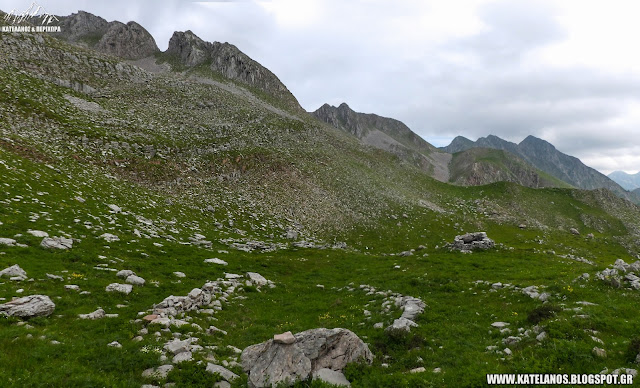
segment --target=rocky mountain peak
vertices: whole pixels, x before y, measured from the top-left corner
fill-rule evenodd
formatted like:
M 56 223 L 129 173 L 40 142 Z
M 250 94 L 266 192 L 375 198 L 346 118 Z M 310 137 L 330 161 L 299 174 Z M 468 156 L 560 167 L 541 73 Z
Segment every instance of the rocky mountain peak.
M 184 32 L 175 31 L 170 40 L 168 50 L 164 53 L 175 56 L 184 66 L 193 67 L 210 62 L 210 69 L 229 79 L 250 85 L 282 99 L 295 108 L 300 108 L 298 102 L 282 82 L 269 70 L 245 54 L 232 44 L 205 41 L 189 30 Z
M 68 40 L 72 42 L 78 41 L 79 38 L 93 34 L 101 37 L 109 27 L 109 23 L 105 19 L 82 10 L 70 15 L 62 20 L 63 24 L 61 34 Z
M 187 31 L 183 32 L 178 31 L 174 32 L 169 42 L 169 45 L 166 53 L 177 56 L 183 64 L 190 67 L 199 65 L 205 62 L 210 56 L 212 49 L 212 45 L 209 43 L 204 41 L 188 29 Z
M 527 147 L 532 147 L 544 149 L 547 149 L 551 151 L 556 150 L 555 146 L 554 146 L 550 143 L 544 140 L 531 135 L 528 135 L 520 144 L 520 146 Z
M 136 22 L 131 21 L 125 24 L 116 21 L 109 23 L 109 28 L 97 44 L 95 48 L 105 53 L 121 57 L 127 59 L 140 59 L 150 56 L 159 51 L 155 41 L 149 32 Z
M 62 32 L 58 37 L 67 41 L 86 45 L 98 51 L 126 59 L 139 59 L 150 56 L 159 51 L 155 41 L 151 34 L 138 23 L 131 21 L 126 24 L 116 21 L 108 22 L 104 19 L 85 11 L 80 11 L 65 17 L 61 17 L 62 27 Z

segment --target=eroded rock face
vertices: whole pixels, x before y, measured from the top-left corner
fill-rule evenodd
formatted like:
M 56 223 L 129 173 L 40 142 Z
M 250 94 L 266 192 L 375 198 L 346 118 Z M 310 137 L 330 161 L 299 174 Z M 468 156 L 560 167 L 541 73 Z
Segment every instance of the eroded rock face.
M 369 363 L 373 362 L 373 356 L 368 347 L 356 334 L 346 329 L 338 328 L 334 329 L 318 328 L 295 334 L 295 343 L 286 344 L 272 340 L 248 347 L 243 351 L 241 357 L 243 370 L 249 375 L 249 386 L 254 387 L 265 387 L 283 383 L 292 384 L 298 381 L 307 379 L 315 372 L 324 368 L 340 372 L 348 363 L 362 361 Z
M 19 298 L 0 305 L 0 314 L 5 314 L 11 316 L 15 316 L 23 318 L 29 318 L 43 316 L 48 316 L 52 314 L 55 308 L 55 305 L 48 296 L 42 295 L 32 295 Z
M 447 245 L 452 250 L 464 251 L 469 252 L 475 250 L 485 250 L 493 248 L 495 246 L 495 242 L 492 239 L 488 238 L 486 232 L 476 232 L 472 233 L 468 233 L 463 235 L 456 236 L 453 243 Z

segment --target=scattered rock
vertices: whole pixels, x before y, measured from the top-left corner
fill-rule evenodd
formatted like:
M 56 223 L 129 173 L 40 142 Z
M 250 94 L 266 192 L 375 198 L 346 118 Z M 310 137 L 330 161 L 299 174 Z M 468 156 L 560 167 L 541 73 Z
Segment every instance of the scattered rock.
M 116 276 L 121 278 L 125 279 L 130 276 L 135 275 L 137 274 L 131 270 L 121 270 L 116 273 Z
M 570 234 L 571 233 L 575 235 L 579 235 L 581 233 L 575 228 L 570 228 L 569 232 L 570 230 Z
M 133 285 L 142 286 L 145 284 L 145 279 L 144 279 L 141 277 L 135 275 L 131 275 L 126 278 L 125 282 Z
M 28 231 L 27 229 L 27 233 L 31 234 L 32 236 L 42 238 L 49 237 L 48 233 L 43 231 L 29 229 Z
M 8 277 L 12 279 L 13 280 L 23 280 L 27 279 L 27 274 L 19 265 L 15 264 L 15 265 L 9 267 L 4 269 L 5 270 L 0 271 L 0 277 Z
M 0 238 L 0 245 L 14 246 L 16 244 L 16 240 L 9 238 Z
M 332 385 L 343 386 L 350 387 L 350 382 L 346 378 L 342 372 L 326 368 L 322 368 L 312 373 L 313 380 L 317 379 L 325 382 Z
M 204 263 L 210 263 L 214 264 L 223 265 L 225 266 L 229 264 L 225 261 L 217 258 L 209 258 L 211 259 L 206 259 L 205 258 Z
M 0 304 L 0 314 L 5 314 L 9 316 L 16 316 L 22 318 L 29 318 L 43 316 L 48 316 L 52 314 L 55 308 L 55 305 L 48 296 L 42 295 L 32 295 L 16 299 L 13 300 L 4 304 Z
M 45 248 L 64 249 L 71 249 L 73 244 L 73 240 L 68 238 L 60 237 L 47 237 L 42 240 L 40 245 Z
M 184 278 L 187 276 L 182 272 L 181 272 L 175 271 L 177 272 L 173 272 L 173 275 L 179 278 Z
M 122 348 L 122 346 L 118 341 L 114 341 L 108 344 L 107 345 L 107 346 L 117 348 Z
M 212 373 L 212 374 L 217 373 L 225 380 L 230 382 L 231 381 L 239 377 L 238 376 L 238 375 L 219 365 L 208 363 L 206 369 L 207 372 Z
M 111 283 L 105 289 L 105 291 L 110 292 L 118 292 L 126 294 L 128 294 L 132 291 L 133 287 L 131 284 L 127 284 Z
M 175 365 L 182 362 L 189 361 L 193 360 L 193 357 L 192 352 L 188 351 L 184 352 L 182 352 L 175 355 L 172 361 Z
M 115 242 L 120 240 L 118 236 L 109 233 L 105 233 L 99 236 L 99 238 L 101 238 L 105 240 L 107 242 Z
M 257 273 L 253 272 L 247 272 L 246 276 L 247 276 L 254 285 L 261 286 L 267 285 L 268 283 L 267 279 L 265 278 L 261 275 Z
M 142 377 L 146 378 L 157 379 L 166 379 L 169 373 L 174 369 L 173 365 L 167 364 L 169 365 L 163 365 L 156 368 L 151 368 L 147 369 L 142 373 Z
M 408 372 L 413 373 L 421 373 L 426 372 L 426 368 L 424 367 L 420 367 L 412 369 Z
M 594 347 L 592 350 L 593 355 L 600 358 L 606 358 L 606 351 L 603 349 L 598 347 Z
M 88 314 L 79 314 L 79 319 L 84 319 L 95 320 L 104 318 L 106 315 L 104 310 L 100 308 L 93 312 Z

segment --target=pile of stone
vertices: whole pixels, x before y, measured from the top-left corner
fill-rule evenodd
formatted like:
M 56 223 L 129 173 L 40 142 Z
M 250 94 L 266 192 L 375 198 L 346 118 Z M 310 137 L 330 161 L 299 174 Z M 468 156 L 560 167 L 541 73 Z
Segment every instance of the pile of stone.
M 596 273 L 596 278 L 611 284 L 616 288 L 620 288 L 626 286 L 636 289 L 640 289 L 640 277 L 636 274 L 640 274 L 640 260 L 637 261 L 631 264 L 627 264 L 623 259 L 617 259 L 612 267 Z
M 396 298 L 395 303 L 396 306 L 403 310 L 403 312 L 400 318 L 394 320 L 393 324 L 389 326 L 386 330 L 394 330 L 392 329 L 410 331 L 411 327 L 419 326 L 414 321 L 418 315 L 423 313 L 426 305 L 423 301 L 418 298 L 407 296 L 401 296 Z
M 233 274 L 226 274 L 225 279 L 218 279 L 215 281 L 205 283 L 202 288 L 194 288 L 187 296 L 175 296 L 171 295 L 155 306 L 152 314 L 158 316 L 158 318 L 169 317 L 174 317 L 182 313 L 195 310 L 205 306 L 210 306 L 217 310 L 222 310 L 222 301 L 227 302 L 228 297 L 235 292 L 236 288 L 240 286 L 256 286 L 258 289 L 262 286 L 276 287 L 273 283 L 257 273 L 249 272 L 245 275 L 246 281 L 241 275 Z
M 495 243 L 492 239 L 488 238 L 486 232 L 474 232 L 472 233 L 467 233 L 463 235 L 459 235 L 454 238 L 454 242 L 448 245 L 449 248 L 453 250 L 464 251 L 470 252 L 474 250 L 485 250 L 490 249 L 495 247 Z
M 487 250 L 495 247 L 495 243 L 492 239 L 488 238 L 486 232 L 474 232 L 456 236 L 453 243 L 447 245 L 448 249 L 464 252 L 471 252 L 474 250 Z
M 294 335 L 290 332 L 277 335 L 268 341 L 245 348 L 241 355 L 242 368 L 248 375 L 248 386 L 257 388 L 275 386 L 281 384 L 293 385 L 297 382 L 311 378 L 320 379 L 330 384 L 348 386 L 349 382 L 342 373 L 342 369 L 349 363 L 356 362 L 364 362 L 371 364 L 373 360 L 373 356 L 367 345 L 355 334 L 349 330 L 341 328 L 330 329 L 319 328 L 298 333 Z

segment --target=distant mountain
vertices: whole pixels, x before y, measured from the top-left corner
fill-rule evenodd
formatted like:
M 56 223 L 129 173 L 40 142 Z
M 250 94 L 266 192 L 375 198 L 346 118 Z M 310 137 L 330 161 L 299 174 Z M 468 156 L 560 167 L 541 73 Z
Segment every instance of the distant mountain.
M 614 181 L 627 190 L 631 191 L 635 191 L 636 189 L 640 188 L 640 172 L 633 174 L 628 174 L 622 171 L 614 171 L 607 176 Z
M 507 141 L 493 135 L 479 139 L 475 142 L 460 136 L 456 137 L 451 144 L 441 149 L 447 152 L 454 153 L 477 147 L 505 150 L 518 156 L 533 166 L 570 185 L 578 188 L 591 190 L 601 188 L 605 188 L 630 201 L 638 202 L 638 197 L 628 192 L 618 184 L 603 174 L 583 164 L 579 159 L 560 152 L 553 145 L 546 141 L 530 135 L 518 144 Z
M 430 144 L 415 133 L 402 122 L 394 119 L 371 114 L 360 113 L 352 110 L 345 102 L 336 107 L 325 104 L 311 114 L 319 119 L 358 138 L 362 143 L 396 154 L 403 160 L 418 166 L 424 170 L 428 171 L 437 179 L 444 181 L 448 180 L 447 166 L 451 157 Z
M 502 181 L 517 183 L 521 185 L 534 188 L 553 187 L 560 187 L 571 188 L 572 186 L 532 166 L 517 156 L 507 151 L 487 148 L 471 148 L 454 154 L 449 166 L 451 183 L 468 186 L 473 185 L 482 185 Z

